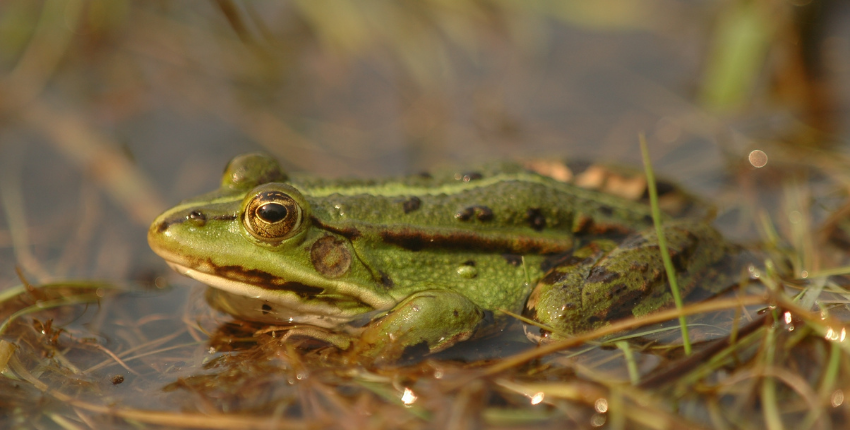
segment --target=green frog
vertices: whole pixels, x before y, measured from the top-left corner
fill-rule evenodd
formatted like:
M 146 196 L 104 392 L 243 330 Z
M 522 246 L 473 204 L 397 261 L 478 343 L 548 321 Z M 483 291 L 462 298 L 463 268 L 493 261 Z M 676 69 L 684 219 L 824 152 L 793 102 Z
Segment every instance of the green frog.
M 466 340 L 499 332 L 513 318 L 503 311 L 532 317 L 546 327 L 529 335 L 536 340 L 549 340 L 598 327 L 616 319 L 648 313 L 672 304 L 649 208 L 644 203 L 573 185 L 513 163 L 498 163 L 461 173 L 425 174 L 389 179 L 327 179 L 286 174 L 272 157 L 256 153 L 237 156 L 227 165 L 218 190 L 184 201 L 156 218 L 148 231 L 149 246 L 175 270 L 209 285 L 208 300 L 215 307 L 242 319 L 289 327 L 287 336 L 304 336 L 325 341 L 369 359 L 396 360 L 411 349 L 434 353 Z M 736 250 L 703 220 L 667 218 L 664 230 L 684 295 L 728 270 Z

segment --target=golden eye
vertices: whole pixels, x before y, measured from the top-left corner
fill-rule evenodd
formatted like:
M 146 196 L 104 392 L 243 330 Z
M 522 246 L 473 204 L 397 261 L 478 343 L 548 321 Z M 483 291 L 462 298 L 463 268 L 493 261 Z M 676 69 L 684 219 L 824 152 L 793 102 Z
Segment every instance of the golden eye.
M 299 231 L 302 220 L 302 211 L 300 205 L 289 195 L 280 191 L 261 191 L 254 195 L 245 208 L 243 221 L 246 228 L 252 235 L 259 239 L 272 240 L 282 240 L 292 236 Z

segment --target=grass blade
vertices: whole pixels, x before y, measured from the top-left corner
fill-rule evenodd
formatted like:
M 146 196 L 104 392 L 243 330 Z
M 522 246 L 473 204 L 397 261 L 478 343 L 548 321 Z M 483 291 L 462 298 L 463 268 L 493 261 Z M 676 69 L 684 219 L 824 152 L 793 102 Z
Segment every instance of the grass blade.
M 676 275 L 668 250 L 661 222 L 661 212 L 658 202 L 658 198 L 655 180 L 647 147 L 645 136 L 641 133 L 639 137 L 642 156 L 646 174 L 647 186 L 649 193 L 653 221 L 659 241 L 659 246 L 663 262 L 677 310 L 681 310 L 683 306 L 681 295 L 679 291 Z M 683 344 L 686 355 L 690 355 L 692 350 L 688 332 L 686 317 L 680 314 L 679 318 L 683 340 Z

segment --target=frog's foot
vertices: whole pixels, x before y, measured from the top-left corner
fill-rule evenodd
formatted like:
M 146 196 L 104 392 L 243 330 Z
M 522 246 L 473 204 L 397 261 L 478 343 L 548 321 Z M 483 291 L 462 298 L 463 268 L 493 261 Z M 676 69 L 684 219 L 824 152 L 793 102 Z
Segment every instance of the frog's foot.
M 388 361 L 396 361 L 408 352 L 419 350 L 429 353 L 441 351 L 459 342 L 467 340 L 474 336 L 479 325 L 486 321 L 486 312 L 462 295 L 448 290 L 427 290 L 412 294 L 388 312 L 371 321 L 351 349 L 352 356 L 369 360 Z

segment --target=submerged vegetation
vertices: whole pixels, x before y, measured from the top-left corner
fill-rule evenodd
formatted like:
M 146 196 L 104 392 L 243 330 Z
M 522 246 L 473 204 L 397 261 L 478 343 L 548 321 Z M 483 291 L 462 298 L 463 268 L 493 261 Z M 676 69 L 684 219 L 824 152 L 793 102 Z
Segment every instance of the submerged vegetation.
M 850 341 L 847 337 L 850 234 L 850 159 L 845 152 L 848 90 L 840 85 L 850 72 L 847 35 L 828 33 L 831 2 L 530 1 L 402 2 L 381 1 L 197 2 L 192 5 L 104 0 L 5 1 L 0 7 L 0 238 L 0 427 L 21 428 L 367 428 L 580 427 L 671 429 L 844 428 L 850 420 Z M 636 134 L 645 130 L 655 169 L 718 206 L 716 224 L 728 237 L 757 252 L 763 264 L 742 275 L 738 288 L 706 301 L 694 302 L 543 345 L 528 343 L 519 320 L 500 335 L 392 365 L 372 366 L 334 347 L 309 339 L 280 340 L 281 333 L 217 313 L 204 302 L 203 287 L 173 274 L 147 250 L 143 232 L 165 206 L 210 185 L 231 155 L 261 148 L 279 157 L 286 167 L 324 175 L 414 171 L 443 160 L 466 161 L 486 156 L 595 158 L 617 152 L 616 162 L 641 166 Z

